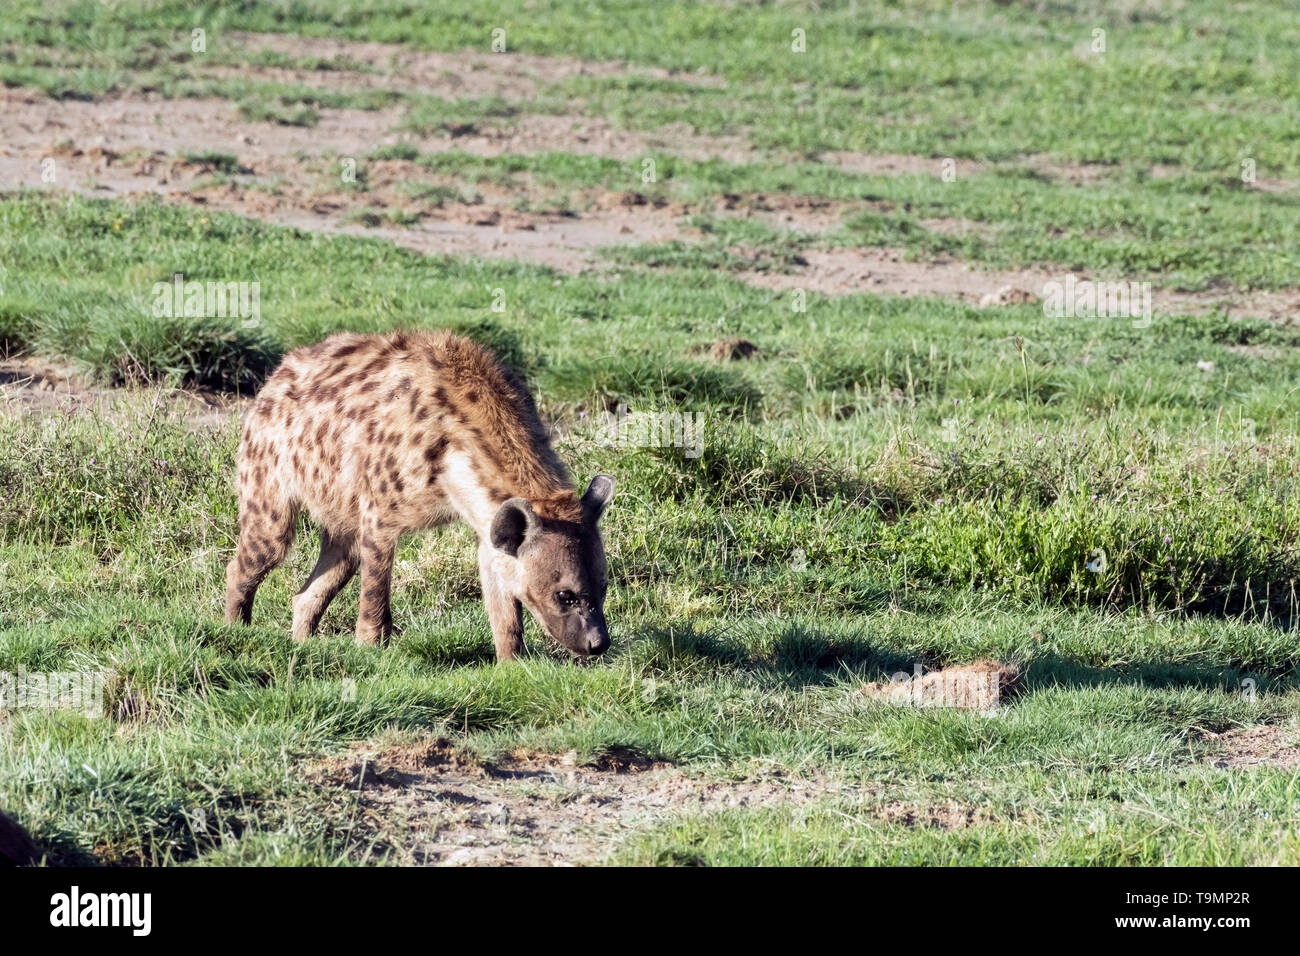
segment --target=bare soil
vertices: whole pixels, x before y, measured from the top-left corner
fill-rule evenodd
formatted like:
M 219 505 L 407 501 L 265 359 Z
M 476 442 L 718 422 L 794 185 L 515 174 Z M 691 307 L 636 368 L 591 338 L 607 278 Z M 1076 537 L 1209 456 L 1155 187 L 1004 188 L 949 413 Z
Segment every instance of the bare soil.
M 820 154 L 818 160 L 838 166 L 846 171 L 871 175 L 942 175 L 946 168 L 951 169 L 956 178 L 960 179 L 986 171 L 989 167 L 985 164 L 970 160 L 944 157 L 928 157 L 893 154 L 866 154 L 834 151 Z
M 76 415 L 92 412 L 109 414 L 119 403 L 133 399 L 132 390 L 98 386 L 87 382 L 73 366 L 36 357 L 12 357 L 0 360 L 0 415 L 13 414 Z M 219 393 L 186 389 L 147 388 L 139 392 L 195 426 L 218 428 L 227 423 L 243 400 Z
M 980 823 L 991 822 L 992 818 L 977 808 L 954 801 L 939 804 L 921 805 L 898 802 L 881 805 L 875 815 L 885 822 L 919 828 L 934 828 L 946 830 L 964 829 Z
M 740 807 L 807 805 L 817 800 L 856 805 L 884 824 L 955 829 L 996 821 L 979 808 L 956 801 L 932 804 L 881 800 L 877 788 L 839 782 L 824 776 L 801 776 L 768 771 L 748 779 L 717 779 L 681 769 L 630 750 L 616 749 L 581 764 L 573 752 L 560 756 L 520 750 L 493 764 L 465 755 L 443 738 L 402 744 L 358 743 L 347 753 L 315 763 L 306 770 L 309 780 L 333 794 L 345 793 L 353 797 L 353 839 L 388 852 L 394 862 L 413 865 L 575 865 L 605 862 L 629 838 L 682 816 Z
M 717 780 L 690 774 L 632 751 L 616 750 L 581 765 L 574 754 L 559 756 L 519 751 L 496 763 L 482 762 L 458 753 L 446 739 L 380 749 L 372 744 L 357 744 L 349 753 L 321 762 L 309 770 L 310 778 L 324 787 L 342 789 L 355 794 L 359 834 L 393 853 L 396 863 L 424 865 L 569 865 L 602 862 L 629 836 L 664 823 L 675 815 L 741 807 L 800 804 L 816 799 L 870 794 L 826 780 L 769 774 L 752 780 Z M 914 808 L 921 817 L 929 811 Z
M 830 294 L 873 293 L 907 297 L 920 296 L 948 298 L 978 305 L 1011 305 L 1034 300 L 1049 282 L 1061 282 L 1068 270 L 1041 268 L 1006 270 L 985 269 L 943 256 L 931 261 L 910 261 L 902 250 L 874 247 L 810 250 L 803 254 L 809 265 L 789 272 L 754 272 L 741 274 L 749 284 L 781 290 L 800 288 Z M 1289 322 L 1300 314 L 1300 289 L 1244 292 L 1233 290 L 1205 292 L 1183 292 L 1152 287 L 1153 311 L 1158 314 L 1203 313 L 1220 306 L 1233 316 L 1251 316 Z M 1093 277 L 1076 273 L 1079 280 Z
M 517 259 L 575 273 L 588 266 L 601 246 L 662 241 L 679 236 L 676 222 L 685 207 L 623 201 L 593 190 L 589 208 L 579 213 L 517 211 L 512 205 L 519 197 L 545 201 L 553 195 L 541 189 L 507 190 L 474 185 L 465 191 L 484 194 L 482 202 L 425 204 L 398 190 L 399 183 L 438 186 L 453 183 L 403 161 L 374 162 L 367 191 L 346 190 L 338 160 L 318 155 L 326 143 L 342 157 L 363 155 L 375 146 L 405 138 L 388 132 L 398 117 L 394 111 L 324 110 L 320 125 L 311 129 L 240 120 L 231 104 L 217 100 L 166 100 L 147 95 L 91 103 L 51 100 L 0 89 L 0 142 L 0 180 L 33 188 L 68 188 L 94 195 L 133 197 L 154 194 L 173 202 L 202 205 L 315 231 L 380 236 L 425 253 Z M 222 152 L 238 156 L 240 174 L 212 181 L 210 166 L 179 161 L 179 155 Z M 511 151 L 514 137 L 475 136 L 484 154 Z M 384 225 L 390 212 L 420 215 L 415 226 Z M 418 140 L 423 151 L 451 147 L 451 141 Z M 42 160 L 53 160 L 54 183 L 44 182 Z M 380 225 L 368 226 L 354 220 L 371 214 Z M 534 149 L 546 146 L 539 138 L 532 139 Z M 472 145 L 458 140 L 455 149 Z
M 571 58 L 489 53 L 473 50 L 454 52 L 421 51 L 400 45 L 281 34 L 234 33 L 227 36 L 238 52 L 251 56 L 267 50 L 300 60 L 320 60 L 321 69 L 278 68 L 258 65 L 216 66 L 203 69 L 201 75 L 253 77 L 263 81 L 319 87 L 328 90 L 389 89 L 427 94 L 449 99 L 496 96 L 511 102 L 528 102 L 542 93 L 546 86 L 578 76 L 604 76 L 659 79 L 709 89 L 727 89 L 727 80 L 702 70 L 690 72 L 635 66 L 622 62 L 590 62 Z M 975 160 L 949 157 L 826 151 L 817 160 L 849 171 L 877 175 L 940 175 L 947 165 L 959 179 L 989 171 L 990 165 Z M 670 129 L 660 145 L 677 154 L 751 161 L 759 154 L 741 137 L 697 137 L 692 129 Z M 1089 184 L 1108 178 L 1114 167 L 1095 163 L 1061 163 L 1044 155 L 1028 158 L 1026 165 L 1047 177 L 1077 184 Z M 1255 185 L 1269 191 L 1293 191 L 1298 185 L 1291 181 L 1260 178 Z M 635 135 L 622 131 L 622 147 L 644 152 Z M 1172 175 L 1173 168 L 1156 166 L 1151 175 Z M 594 120 L 602 138 L 609 127 Z M 628 151 L 608 154 L 624 158 Z M 780 157 L 793 160 L 800 157 L 790 154 Z
M 504 123 L 422 135 L 398 131 L 404 110 L 321 109 L 319 125 L 309 128 L 243 120 L 233 103 L 218 99 L 165 99 L 153 93 L 129 93 L 93 101 L 55 100 L 21 89 L 0 89 L 0 183 L 109 196 L 161 195 L 166 201 L 202 205 L 314 231 L 377 236 L 425 253 L 520 260 L 571 273 L 602 266 L 598 252 L 603 247 L 698 238 L 681 220 L 690 211 L 753 217 L 816 237 L 837 228 L 847 214 L 872 204 L 834 203 L 802 197 L 758 194 L 719 197 L 700 208 L 635 201 L 637 183 L 620 193 L 594 189 L 568 194 L 526 180 L 505 185 L 459 182 L 400 161 L 368 162 L 365 188 L 350 187 L 341 176 L 342 160 L 363 158 L 377 146 L 409 141 L 424 154 L 452 149 L 483 156 L 561 151 L 624 159 L 663 154 L 745 161 L 778 158 L 753 148 L 742 136 L 708 137 L 680 124 L 650 133 L 622 130 L 580 111 L 556 115 L 525 113 Z M 620 64 L 474 52 L 436 53 L 389 45 L 273 35 L 238 34 L 233 43 L 252 54 L 264 49 L 320 62 L 316 70 L 250 65 L 200 67 L 208 73 L 235 70 L 242 76 L 348 90 L 384 87 L 453 96 L 499 96 L 524 104 L 547 83 L 578 75 L 650 75 L 698 85 L 726 85 L 720 77 L 636 69 Z M 812 249 L 785 271 L 754 270 L 734 274 L 754 286 L 838 294 L 870 292 L 903 296 L 932 296 L 994 306 L 1033 301 L 1048 281 L 1061 281 L 1062 269 L 986 270 L 955 260 L 911 261 L 897 248 Z M 1300 311 L 1300 290 L 1188 292 L 1156 289 L 1156 312 L 1202 312 L 1221 306 L 1231 313 L 1291 321 Z M 940 174 L 944 158 L 828 152 L 820 160 L 858 171 L 887 174 Z M 1086 183 L 1104 175 L 1108 167 L 1071 167 L 1030 159 L 1047 175 Z M 240 169 L 229 175 L 179 157 L 208 151 L 236 156 Z M 924 228 L 949 235 L 984 231 L 987 226 L 958 219 L 930 219 Z M 461 199 L 421 199 L 419 185 L 462 192 Z M 955 163 L 957 178 L 981 173 L 983 165 L 964 160 Z
M 1229 731 L 1218 735 L 1207 735 L 1215 745 L 1215 751 L 1211 758 L 1216 767 L 1228 769 L 1247 769 L 1270 768 L 1291 771 L 1300 770 L 1300 729 L 1293 725 L 1265 725 Z
M 629 66 L 621 62 L 593 62 L 561 57 L 533 56 L 511 52 L 502 54 L 478 51 L 444 52 L 415 50 L 404 45 L 282 34 L 233 33 L 227 36 L 240 52 L 248 54 L 270 51 L 299 59 L 315 59 L 364 68 L 385 79 L 384 87 L 409 89 L 446 98 L 496 96 L 511 100 L 526 100 L 540 93 L 540 83 L 554 83 L 575 76 L 628 76 L 670 80 L 710 88 L 726 88 L 726 79 L 708 74 Z M 321 74 L 340 74 L 336 83 L 354 87 L 367 73 L 337 68 L 324 71 L 297 70 L 289 72 L 321 78 Z M 252 68 L 265 73 L 267 67 Z

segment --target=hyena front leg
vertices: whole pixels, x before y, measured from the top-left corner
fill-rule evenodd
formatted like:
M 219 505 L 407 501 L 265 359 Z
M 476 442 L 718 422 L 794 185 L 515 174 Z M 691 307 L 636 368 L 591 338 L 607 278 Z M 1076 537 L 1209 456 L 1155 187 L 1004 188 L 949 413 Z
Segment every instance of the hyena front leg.
M 322 528 L 320 556 L 304 585 L 293 600 L 293 639 L 301 641 L 316 633 L 319 623 L 330 603 L 354 575 L 360 562 L 355 552 L 355 540 L 353 536 L 334 536 Z
M 363 519 L 360 542 L 361 596 L 356 632 L 357 642 L 363 644 L 375 644 L 392 633 L 392 621 L 390 603 L 391 573 L 399 533 L 384 528 L 378 518 L 366 515 Z
M 492 567 L 492 563 L 496 550 L 489 542 L 485 541 L 479 545 L 478 554 L 480 576 L 484 600 L 498 661 L 510 660 L 524 652 L 522 605 L 502 585 Z
M 293 542 L 297 507 L 277 494 L 250 495 L 241 490 L 240 515 L 240 533 L 235 557 L 229 563 L 227 569 L 227 601 L 225 619 L 228 623 L 241 622 L 249 625 L 256 590 L 265 578 L 286 556 Z

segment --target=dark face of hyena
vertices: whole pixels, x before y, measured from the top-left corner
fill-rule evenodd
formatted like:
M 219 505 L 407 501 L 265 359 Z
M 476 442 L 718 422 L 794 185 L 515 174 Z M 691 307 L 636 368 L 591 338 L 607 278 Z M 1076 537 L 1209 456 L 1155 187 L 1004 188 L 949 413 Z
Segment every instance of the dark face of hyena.
M 491 526 L 492 546 L 514 560 L 502 569 L 502 583 L 529 611 L 550 636 L 579 657 L 603 653 L 611 644 L 603 609 L 608 583 L 605 555 L 597 522 L 613 494 L 614 480 L 606 475 L 597 475 L 582 498 L 582 518 L 580 522 L 548 520 L 537 516 L 526 499 L 514 498 L 502 504 Z

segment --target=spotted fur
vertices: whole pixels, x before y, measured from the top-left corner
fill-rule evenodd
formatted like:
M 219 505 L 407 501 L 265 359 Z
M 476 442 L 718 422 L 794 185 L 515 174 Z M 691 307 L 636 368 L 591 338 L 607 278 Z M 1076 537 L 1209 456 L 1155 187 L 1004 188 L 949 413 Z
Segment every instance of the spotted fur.
M 359 569 L 362 581 L 356 639 L 371 644 L 392 633 L 389 593 L 394 551 L 401 534 L 463 519 L 478 534 L 480 574 L 499 659 L 509 658 L 523 649 L 521 606 L 527 606 L 547 631 L 577 653 L 600 652 L 609 644 L 602 610 L 606 584 L 604 551 L 596 524 L 613 491 L 613 479 L 598 475 L 580 500 L 563 463 L 556 457 L 528 389 L 487 350 L 467 339 L 445 332 L 399 332 L 386 335 L 337 334 L 316 345 L 291 352 L 263 386 L 244 421 L 238 466 L 240 536 L 237 552 L 227 569 L 227 621 L 250 621 L 256 588 L 290 550 L 299 511 L 306 509 L 321 528 L 321 557 L 293 603 L 293 636 L 300 641 L 315 632 L 328 604 Z M 555 594 L 566 594 L 559 613 Z

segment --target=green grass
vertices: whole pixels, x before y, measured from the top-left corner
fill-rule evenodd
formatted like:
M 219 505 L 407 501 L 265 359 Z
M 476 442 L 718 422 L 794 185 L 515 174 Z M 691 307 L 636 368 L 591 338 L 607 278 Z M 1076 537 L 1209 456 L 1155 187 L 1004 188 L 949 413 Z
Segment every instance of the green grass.
M 805 810 L 736 811 L 664 824 L 618 850 L 632 862 L 1263 862 L 1295 860 L 1294 824 L 1280 776 L 1240 784 L 1203 764 L 1201 734 L 1294 715 L 1296 539 L 1293 332 L 1267 323 L 1164 316 L 1151 327 L 1047 320 L 1034 308 L 993 313 L 935 301 L 812 297 L 807 314 L 711 270 L 562 278 L 520 265 L 421 258 L 373 240 L 321 237 L 158 205 L 23 197 L 1 203 L 7 340 L 15 347 L 69 357 L 113 379 L 112 340 L 167 382 L 220 359 L 233 325 L 152 339 L 132 331 L 151 282 L 200 260 L 212 279 L 261 281 L 266 359 L 336 328 L 452 325 L 491 344 L 523 370 L 566 431 L 559 446 L 579 474 L 611 471 L 623 490 L 608 519 L 616 651 L 597 667 L 575 670 L 547 652 L 516 668 L 493 665 L 465 530 L 411 539 L 400 553 L 395 612 L 406 628 L 391 650 L 357 649 L 348 635 L 356 597 L 346 593 L 329 612 L 325 637 L 298 648 L 287 641 L 289 597 L 309 565 L 313 532 L 263 590 L 252 630 L 219 625 L 222 573 L 233 543 L 235 422 L 197 429 L 146 394 L 102 415 L 5 417 L 0 433 L 0 557 L 8 586 L 0 601 L 0 668 L 113 668 L 108 719 L 21 713 L 10 723 L 2 799 L 64 858 L 135 862 L 370 862 L 384 856 L 344 827 L 347 806 L 325 805 L 289 768 L 293 762 L 389 730 L 449 732 L 470 750 L 631 748 L 711 774 L 744 774 L 769 764 L 807 768 L 834 780 L 887 783 L 880 800 L 984 806 L 988 819 L 952 836 L 880 820 L 871 808 L 826 799 Z M 929 668 L 989 656 L 1020 662 L 1027 690 L 1002 719 L 850 704 L 852 688 L 922 661 Z M 615 404 L 705 411 L 705 454 L 593 445 L 582 416 Z M 717 366 L 697 354 L 711 340 L 736 334 L 761 343 L 763 359 Z M 1228 350 L 1243 343 L 1280 353 L 1265 363 Z M 1082 567 L 1097 546 L 1110 554 L 1102 576 Z M 863 821 L 845 840 L 829 838 L 846 816 Z M 488 287 L 506 289 L 507 312 L 493 313 Z M 1262 689 L 1254 703 L 1234 692 L 1248 676 Z M 342 679 L 357 681 L 357 701 L 342 700 Z M 1220 364 L 1210 377 L 1194 367 L 1205 356 Z M 1011 336 L 1030 342 L 1022 365 Z
M 33 196 L 0 203 L 6 280 L 7 346 L 70 358 L 102 378 L 250 389 L 284 351 L 344 327 L 380 330 L 411 324 L 450 326 L 477 336 L 527 372 L 544 404 L 567 419 L 617 405 L 703 411 L 724 455 L 691 461 L 673 452 L 643 454 L 648 479 L 675 494 L 805 467 L 786 449 L 828 449 L 829 474 L 862 473 L 857 484 L 827 480 L 855 503 L 835 544 L 861 537 L 884 553 L 905 579 L 1060 594 L 1074 601 L 1234 610 L 1262 600 L 1277 613 L 1291 614 L 1297 512 L 1292 494 L 1297 408 L 1293 331 L 1258 321 L 1229 321 L 1219 316 L 1161 317 L 1147 330 L 1113 320 L 1055 320 L 1030 307 L 993 313 L 935 301 L 813 297 L 807 313 L 791 312 L 785 296 L 739 285 L 712 268 L 626 275 L 614 284 L 600 274 L 559 280 L 546 270 L 508 264 L 431 260 L 378 242 L 310 236 L 226 216 L 201 216 L 151 202 L 129 206 L 80 199 L 58 204 Z M 157 318 L 150 313 L 150 289 L 177 270 L 192 278 L 260 282 L 263 321 L 251 330 L 234 320 Z M 714 339 L 738 334 L 759 342 L 766 359 L 721 366 L 698 354 Z M 1105 547 L 1111 567 L 1103 576 L 1083 571 L 1079 554 Z M 1241 345 L 1275 350 L 1267 362 L 1233 349 Z M 491 312 L 495 288 L 503 289 L 506 312 Z M 149 260 L 161 243 L 170 251 L 166 263 Z
M 499 97 L 479 99 L 462 99 L 455 102 L 449 102 L 427 98 L 413 105 L 401 127 L 404 130 L 426 136 L 441 133 L 460 135 L 472 131 L 476 125 L 487 121 L 500 125 L 518 113 L 518 109 Z
M 202 167 L 221 174 L 234 175 L 245 171 L 236 156 L 230 153 L 212 150 L 203 151 L 185 151 L 181 157 L 186 164 Z
M 1084 1 L 1037 11 L 1017 5 L 910 3 L 856 12 L 839 3 L 817 12 L 746 6 L 746 39 L 721 44 L 722 8 L 705 5 L 599 10 L 578 4 L 548 4 L 544 12 L 471 3 L 453 17 L 386 0 L 355 14 L 322 0 L 274 14 L 264 7 L 218 2 L 197 13 L 186 4 L 65 2 L 54 8 L 24 0 L 0 29 L 0 81 L 42 88 L 52 96 L 88 97 L 141 86 L 171 96 L 221 96 L 237 102 L 245 119 L 313 127 L 322 109 L 403 107 L 399 130 L 456 135 L 513 123 L 520 113 L 585 112 L 637 130 L 684 123 L 705 134 L 743 136 L 759 151 L 751 164 L 657 156 L 655 194 L 696 200 L 728 192 L 782 192 L 873 203 L 823 242 L 833 245 L 892 245 L 924 259 L 944 254 L 996 266 L 1049 264 L 1198 290 L 1226 287 L 1276 289 L 1300 286 L 1295 183 L 1300 176 L 1300 140 L 1295 131 L 1296 24 L 1267 4 L 1188 3 L 1173 11 L 1112 14 Z M 727 79 L 724 87 L 634 75 L 585 74 L 539 83 L 538 94 L 516 103 L 496 97 L 442 98 L 382 87 L 343 91 L 208 74 L 206 68 L 266 61 L 228 41 L 226 30 L 294 31 L 449 50 L 486 50 L 492 28 L 505 23 L 510 51 L 604 59 L 707 73 Z M 640 189 L 640 155 L 621 160 L 554 153 L 487 158 L 447 152 L 421 159 L 436 171 L 499 182 L 523 175 L 552 186 Z M 991 169 L 946 183 L 936 175 L 862 176 L 808 160 L 833 150 L 910 154 L 978 159 Z M 647 265 L 785 269 L 792 254 L 740 256 L 724 246 L 698 248 L 670 244 L 614 256 Z M 1047 180 L 1027 163 L 1031 158 L 1095 165 L 1101 178 L 1085 187 Z M 950 236 L 924 228 L 926 217 L 969 220 L 987 227 L 974 235 Z M 1258 178 L 1292 182 L 1283 192 L 1252 189 L 1242 182 L 1242 160 L 1253 161 Z M 208 51 L 191 54 L 187 31 L 200 24 L 208 33 Z M 795 20 L 810 38 L 807 53 L 787 52 Z M 1107 29 L 1106 54 L 1080 53 L 1096 29 Z M 306 58 L 291 65 L 328 74 L 333 65 Z M 652 35 L 631 26 L 647 16 L 659 25 Z M 90 38 L 84 46 L 65 43 L 69 29 Z M 1156 179 L 1153 165 L 1172 173 Z
M 577 76 L 564 92 L 582 96 L 594 113 L 654 125 L 683 120 L 711 133 L 750 127 L 760 143 L 807 153 L 835 149 L 997 159 L 1021 153 L 1044 153 L 1102 163 L 1167 163 L 1230 174 L 1242 156 L 1260 152 L 1259 163 L 1284 175 L 1300 172 L 1300 140 L 1294 122 L 1297 24 L 1287 11 L 1264 2 L 1227 5 L 1211 0 L 1194 0 L 1174 8 L 1129 8 L 1117 12 L 1092 2 L 1014 5 L 913 0 L 895 5 L 821 4 L 817 10 L 745 4 L 743 35 L 735 36 L 736 11 L 729 5 L 626 3 L 605 7 L 562 1 L 525 9 L 507 2 L 459 2 L 433 10 L 394 0 L 377 0 L 360 11 L 329 0 L 305 0 L 288 8 L 219 1 L 197 9 L 185 2 L 126 0 L 108 7 L 91 0 L 45 4 L 20 0 L 0 38 L 25 41 L 7 54 L 9 75 L 57 59 L 69 29 L 86 34 L 82 86 L 99 93 L 134 71 L 185 63 L 192 27 L 204 27 L 215 60 L 225 55 L 220 41 L 225 30 L 285 32 L 489 52 L 493 28 L 504 27 L 510 52 L 616 60 L 694 72 L 700 68 L 729 81 L 726 89 L 699 88 L 687 82 L 640 77 Z M 1106 30 L 1106 53 L 1092 53 L 1093 29 Z M 794 28 L 806 31 L 806 52 L 791 52 Z
M 878 211 L 850 212 L 844 224 L 817 243 L 824 246 L 893 246 L 922 259 L 946 255 L 1004 268 L 1048 264 L 1063 271 L 1080 270 L 1131 277 L 1157 277 L 1161 285 L 1195 290 L 1209 287 L 1282 288 L 1300 284 L 1295 211 L 1300 205 L 1296 196 L 1249 189 L 1230 177 L 1188 176 L 1153 181 L 1146 173 L 1083 188 L 1050 182 L 1020 167 L 1005 168 L 948 183 L 935 175 L 860 175 L 825 165 L 786 163 L 737 164 L 714 160 L 699 161 L 658 156 L 651 197 L 699 202 L 729 193 L 779 193 L 874 205 Z M 557 153 L 487 158 L 443 151 L 418 160 L 429 170 L 475 181 L 506 183 L 529 179 L 555 187 L 603 186 L 615 190 L 641 190 L 639 158 L 622 161 Z M 677 242 L 617 254 L 623 259 L 663 266 L 679 265 L 683 253 L 695 254 L 709 267 L 754 267 L 754 258 Z M 924 227 L 925 218 L 966 220 L 986 226 L 986 233 L 951 236 Z M 754 239 L 715 219 L 710 223 L 720 242 Z M 774 260 L 779 266 L 795 262 L 796 251 L 783 248 Z M 809 236 L 792 243 L 807 248 Z
M 656 183 L 640 182 L 640 156 L 428 154 L 409 144 L 376 147 L 369 159 L 413 161 L 452 184 L 402 186 L 429 205 L 462 201 L 478 186 L 550 188 L 555 209 L 594 187 L 711 207 L 716 196 L 799 195 L 854 204 L 842 227 L 819 236 L 697 210 L 698 241 L 609 249 L 603 266 L 573 276 L 519 263 L 420 255 L 375 238 L 325 236 L 177 206 L 25 193 L 0 195 L 0 354 L 61 359 L 113 392 L 98 409 L 0 414 L 0 671 L 109 670 L 105 717 L 15 710 L 0 725 L 0 802 L 65 862 L 336 865 L 389 862 L 389 847 L 361 832 L 352 795 L 312 783 L 303 768 L 360 740 L 432 732 L 489 759 L 523 748 L 584 757 L 621 747 L 719 782 L 807 778 L 817 784 L 804 799 L 661 818 L 610 847 L 617 862 L 668 864 L 1256 865 L 1300 862 L 1294 772 L 1216 768 L 1214 733 L 1299 717 L 1296 578 L 1300 578 L 1300 332 L 1289 322 L 1162 314 L 1146 329 L 1122 320 L 1051 319 L 1035 306 L 981 309 L 939 299 L 808 293 L 806 300 L 741 283 L 735 271 L 796 269 L 810 249 L 874 244 L 994 265 L 1086 269 L 1191 289 L 1297 286 L 1296 194 L 1241 189 L 1239 159 L 1255 156 L 1265 177 L 1298 177 L 1295 19 L 1265 3 L 1133 6 L 1118 15 L 1094 3 L 846 5 L 482 3 L 266 3 L 18 2 L 0 25 L 0 79 L 75 98 L 143 88 L 237 100 L 250 118 L 311 125 L 324 109 L 401 107 L 406 130 L 446 134 L 509 125 L 525 113 L 578 111 L 638 130 L 684 121 L 701 133 L 742 136 L 758 148 L 748 163 L 656 156 Z M 173 386 L 249 395 L 284 352 L 339 330 L 380 331 L 401 327 L 453 328 L 492 347 L 529 381 L 575 474 L 614 473 L 620 490 L 603 523 L 610 557 L 612 652 L 591 667 L 575 667 L 532 630 L 526 660 L 495 665 L 467 528 L 408 538 L 399 550 L 393 598 L 400 636 L 386 649 L 354 645 L 355 587 L 338 597 L 317 640 L 290 642 L 290 600 L 312 564 L 317 533 L 304 522 L 296 550 L 260 591 L 253 627 L 221 624 L 225 565 L 234 547 L 236 411 L 193 420 Z M 511 50 L 707 72 L 726 84 L 601 72 L 540 83 L 536 100 L 440 99 L 379 88 L 345 93 L 207 75 L 203 67 L 244 63 L 230 30 L 292 32 L 483 52 L 499 24 Z M 1019 664 L 1024 686 L 998 716 L 894 706 L 852 695 L 863 682 L 987 657 Z M 261 321 L 153 316 L 153 287 L 179 271 L 189 280 L 260 283 Z M 601 445 L 592 424 L 616 407 L 703 414 L 703 452 Z M 993 168 L 948 184 L 932 175 L 869 176 L 812 160 L 826 149 L 981 159 Z M 1028 168 L 1038 156 L 1109 165 L 1087 186 L 1058 182 Z M 235 150 L 181 156 L 227 178 L 244 172 Z M 363 64 L 266 54 L 257 63 L 330 72 Z M 718 363 L 709 346 L 739 337 L 759 345 L 756 359 Z M 925 825 L 925 807 L 968 808 L 955 829 Z M 928 218 L 968 219 L 980 228 L 955 236 L 925 228 Z M 1100 25 L 1108 31 L 1104 59 L 1075 49 Z M 188 53 L 192 26 L 208 30 L 209 59 Z M 792 28 L 807 30 L 808 52 L 787 55 Z
M 246 98 L 239 103 L 239 115 L 248 121 L 268 122 L 289 126 L 313 127 L 318 124 L 320 117 L 319 111 L 313 106 L 306 104 L 296 104 L 292 100 L 261 98 Z

